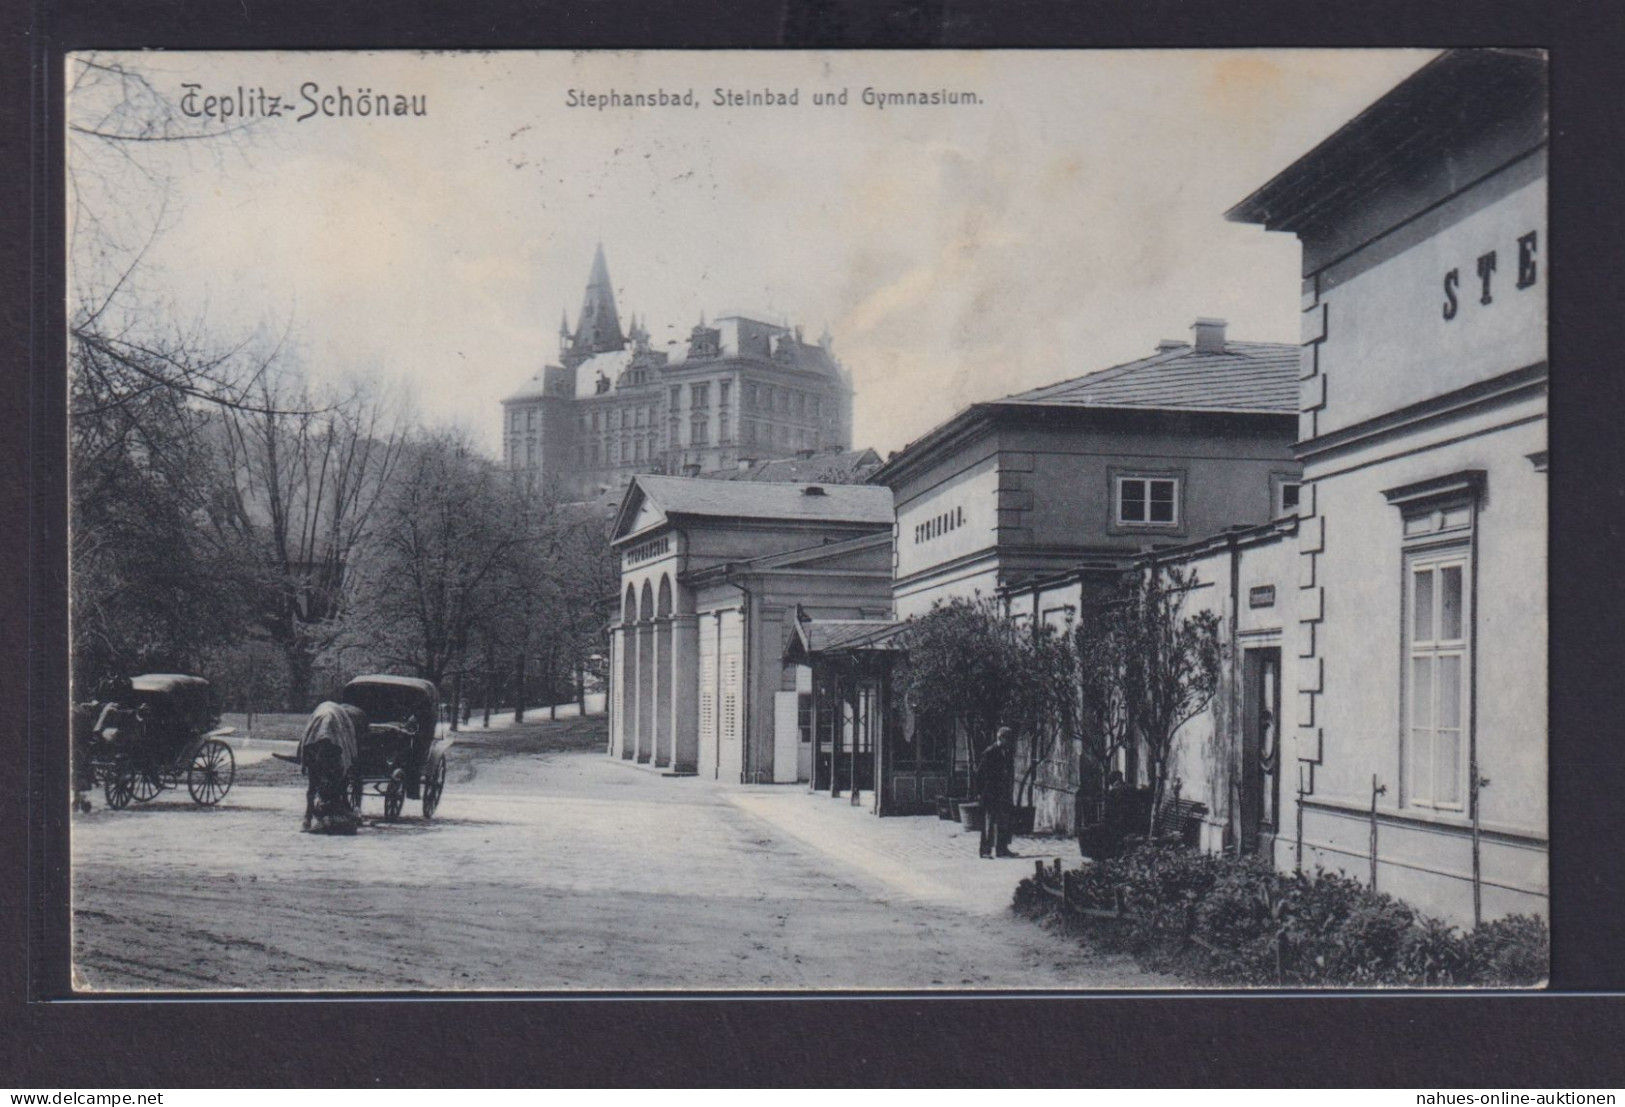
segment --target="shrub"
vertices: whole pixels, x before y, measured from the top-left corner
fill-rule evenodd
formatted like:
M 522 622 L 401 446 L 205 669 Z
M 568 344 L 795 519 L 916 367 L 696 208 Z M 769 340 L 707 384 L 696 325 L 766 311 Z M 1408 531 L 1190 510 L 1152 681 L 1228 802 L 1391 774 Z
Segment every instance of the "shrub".
M 1500 986 L 1529 986 L 1547 979 L 1550 960 L 1550 934 L 1545 921 L 1536 916 L 1512 915 L 1483 924 L 1467 936 L 1468 957 L 1480 974 L 1482 983 Z
M 1086 865 L 1073 874 L 1071 906 L 1122 913 L 1116 916 L 1061 914 L 1103 947 L 1131 952 L 1148 967 L 1179 970 L 1209 982 L 1259 986 L 1530 986 L 1545 979 L 1550 936 L 1543 919 L 1519 915 L 1487 923 L 1465 936 L 1447 923 L 1421 915 L 1408 905 L 1338 873 L 1280 874 L 1258 859 L 1238 859 L 1177 849 L 1144 847 L 1119 857 Z M 1017 888 L 1015 906 L 1022 915 L 1039 916 L 1060 914 L 1058 898 L 1039 890 L 1030 877 Z

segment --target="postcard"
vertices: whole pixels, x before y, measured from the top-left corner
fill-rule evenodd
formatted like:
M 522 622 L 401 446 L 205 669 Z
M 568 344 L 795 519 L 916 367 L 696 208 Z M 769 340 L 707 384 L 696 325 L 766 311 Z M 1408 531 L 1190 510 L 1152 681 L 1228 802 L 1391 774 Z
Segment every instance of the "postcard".
M 1546 667 L 1546 57 L 1536 50 L 85 52 L 66 57 L 71 633 L 72 974 L 79 993 L 891 993 L 1539 986 L 1549 959 Z

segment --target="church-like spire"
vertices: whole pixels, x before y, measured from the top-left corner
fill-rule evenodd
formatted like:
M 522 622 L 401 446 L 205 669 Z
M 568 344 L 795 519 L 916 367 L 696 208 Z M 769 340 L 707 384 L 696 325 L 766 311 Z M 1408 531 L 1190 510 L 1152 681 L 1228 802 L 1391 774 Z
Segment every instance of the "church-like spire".
M 578 319 L 577 328 L 570 343 L 569 356 L 579 362 L 599 353 L 624 349 L 628 342 L 621 329 L 602 244 L 596 250 Z

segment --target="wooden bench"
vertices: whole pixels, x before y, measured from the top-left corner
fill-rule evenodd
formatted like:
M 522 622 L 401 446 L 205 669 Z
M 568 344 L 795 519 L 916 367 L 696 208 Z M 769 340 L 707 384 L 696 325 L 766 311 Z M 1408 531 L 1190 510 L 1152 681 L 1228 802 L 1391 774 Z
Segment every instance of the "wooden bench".
M 1160 846 L 1180 846 L 1194 849 L 1199 845 L 1201 826 L 1209 810 L 1205 804 L 1192 800 L 1175 798 L 1164 803 L 1157 813 L 1150 842 Z M 1124 840 L 1127 847 L 1143 844 L 1148 840 L 1144 835 L 1133 835 Z
M 1209 810 L 1205 804 L 1193 800 L 1177 798 L 1164 804 L 1157 815 L 1154 826 L 1154 840 L 1159 844 L 1181 845 L 1195 849 L 1199 843 L 1202 823 Z

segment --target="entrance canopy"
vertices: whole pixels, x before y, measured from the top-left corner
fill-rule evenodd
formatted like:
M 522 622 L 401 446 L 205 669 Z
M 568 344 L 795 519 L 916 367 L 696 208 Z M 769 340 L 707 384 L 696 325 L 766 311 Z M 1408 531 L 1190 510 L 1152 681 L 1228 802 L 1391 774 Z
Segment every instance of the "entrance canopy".
M 903 648 L 900 635 L 906 626 L 905 622 L 885 620 L 819 620 L 806 618 L 798 611 L 794 632 L 787 643 L 784 658 L 785 663 L 810 664 L 816 656 L 836 653 L 885 652 L 900 652 Z

